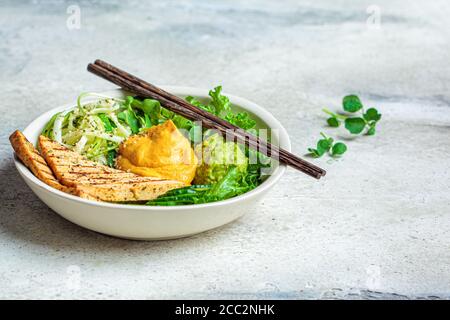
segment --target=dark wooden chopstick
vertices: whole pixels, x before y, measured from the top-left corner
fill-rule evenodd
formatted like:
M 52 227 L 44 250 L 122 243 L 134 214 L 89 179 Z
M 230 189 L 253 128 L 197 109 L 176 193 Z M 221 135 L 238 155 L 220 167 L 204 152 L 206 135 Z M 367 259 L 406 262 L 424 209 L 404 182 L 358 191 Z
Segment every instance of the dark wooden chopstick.
M 88 70 L 101 77 L 118 85 L 126 90 L 140 95 L 141 96 L 159 100 L 162 105 L 168 109 L 194 121 L 201 121 L 204 127 L 217 130 L 223 135 L 246 144 L 250 147 L 257 150 L 267 150 L 268 155 L 279 160 L 284 163 L 318 179 L 326 173 L 324 170 L 300 158 L 285 150 L 281 149 L 254 136 L 205 111 L 192 105 L 180 98 L 144 81 L 120 69 L 100 60 L 96 60 L 96 63 L 88 65 Z

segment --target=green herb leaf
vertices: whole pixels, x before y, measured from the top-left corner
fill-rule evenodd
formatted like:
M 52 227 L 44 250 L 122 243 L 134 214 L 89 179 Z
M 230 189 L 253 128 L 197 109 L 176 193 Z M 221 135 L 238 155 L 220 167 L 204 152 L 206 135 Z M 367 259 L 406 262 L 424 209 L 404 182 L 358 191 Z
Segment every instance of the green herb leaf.
M 344 154 L 347 150 L 347 146 L 343 143 L 342 142 L 338 142 L 333 145 L 332 150 L 331 152 L 333 156 L 336 156 Z
M 374 121 L 376 122 L 380 120 L 381 119 L 381 115 L 382 114 L 378 113 L 377 109 L 373 108 L 369 108 L 363 116 L 366 121 Z
M 192 204 L 205 202 L 205 194 L 211 189 L 212 185 L 190 185 L 192 186 L 184 187 L 180 188 L 171 190 L 155 199 L 151 200 L 146 203 L 148 205 L 153 205 L 164 206 L 173 205 Z
M 357 117 L 353 118 L 347 118 L 345 121 L 345 127 L 349 132 L 353 134 L 357 134 L 361 133 L 364 129 L 366 125 L 366 121 L 363 118 Z
M 358 96 L 354 95 L 348 95 L 343 98 L 343 108 L 345 111 L 353 113 L 359 111 L 363 106 Z
M 182 129 L 189 130 L 191 129 L 193 125 L 192 121 L 191 121 L 184 117 L 179 115 L 175 114 L 171 120 L 172 120 L 178 129 Z
M 322 157 L 321 156 L 325 153 L 323 152 L 324 151 L 320 152 L 317 150 L 312 148 L 308 148 L 308 153 L 309 151 L 310 155 L 316 158 Z
M 318 158 L 319 157 L 320 157 L 324 154 L 329 151 L 333 144 L 333 140 L 331 137 L 327 137 L 325 134 L 321 132 L 320 135 L 324 138 L 322 139 L 318 140 L 316 149 L 312 148 L 308 148 L 309 153 L 314 157 Z
M 213 114 L 215 113 L 214 110 L 213 106 L 207 105 L 205 105 L 195 98 L 191 96 L 189 96 L 185 98 L 186 101 L 195 106 L 199 108 L 209 112 Z
M 139 122 L 134 112 L 128 109 L 121 112 L 117 115 L 118 118 L 123 121 L 129 125 L 132 131 L 132 133 L 138 133 L 140 128 L 139 127 Z
M 317 146 L 317 151 L 322 154 L 329 151 L 332 145 L 332 141 L 331 141 L 328 139 L 322 139 L 318 141 Z
M 152 125 L 151 120 L 149 115 L 145 113 L 144 116 L 144 127 L 146 128 L 150 128 Z
M 151 121 L 153 125 L 155 125 L 159 124 L 159 119 L 161 119 L 161 106 L 159 101 L 151 99 L 144 99 L 142 103 L 142 107 L 141 108 L 144 113 L 149 115 Z
M 114 129 L 113 128 L 109 119 L 107 115 L 102 113 L 103 114 L 98 114 L 98 116 L 101 120 L 104 126 L 106 132 L 110 132 Z
M 107 161 L 107 165 L 110 167 L 114 167 L 115 163 L 115 160 L 117 152 L 115 150 L 111 150 L 109 151 L 108 151 L 106 159 Z
M 145 113 L 143 116 L 139 115 L 136 115 L 138 119 L 141 126 L 140 131 L 141 131 L 148 128 L 152 127 L 152 125 L 149 115 Z
M 219 116 L 223 113 L 225 112 L 229 112 L 231 109 L 231 104 L 228 97 L 225 96 L 221 94 L 222 88 L 221 86 L 217 86 L 212 90 L 209 91 L 209 95 L 212 99 L 210 104 L 214 107 L 214 113 Z
M 225 116 L 225 120 L 232 124 L 241 128 L 245 130 L 248 130 L 254 128 L 256 124 L 256 121 L 251 118 L 250 118 L 249 114 L 245 112 L 241 112 L 234 114 L 230 112 Z
M 213 186 L 207 193 L 208 196 L 213 196 L 214 198 L 225 199 L 232 197 L 240 193 L 239 188 L 240 190 L 240 183 L 242 180 L 242 174 L 236 166 L 230 166 L 225 176 L 219 181 L 215 184 Z
M 371 121 L 369 124 L 369 128 L 366 134 L 369 135 L 374 135 L 376 132 L 376 123 L 378 122 L 374 121 Z
M 340 123 L 339 120 L 335 117 L 331 117 L 327 119 L 327 122 L 329 126 L 334 127 L 339 127 Z
M 322 132 L 320 132 L 320 134 L 324 139 L 328 140 L 329 144 L 331 145 L 333 142 L 334 141 L 333 138 L 327 136 Z

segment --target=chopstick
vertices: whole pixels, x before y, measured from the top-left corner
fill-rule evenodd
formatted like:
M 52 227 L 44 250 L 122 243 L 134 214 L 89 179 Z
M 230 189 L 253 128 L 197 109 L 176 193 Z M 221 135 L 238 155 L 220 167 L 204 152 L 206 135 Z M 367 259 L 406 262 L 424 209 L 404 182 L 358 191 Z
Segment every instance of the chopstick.
M 147 97 L 158 100 L 164 107 L 193 121 L 201 121 L 204 127 L 214 129 L 218 131 L 223 135 L 243 143 L 256 150 L 267 150 L 267 155 L 278 160 L 283 163 L 303 172 L 313 177 L 318 179 L 326 174 L 326 171 L 306 161 L 283 149 L 278 148 L 245 131 L 210 113 L 192 105 L 182 99 L 163 90 L 102 60 L 96 60 L 94 64 L 91 63 L 87 66 L 89 71 L 105 79 L 118 85 L 126 90 L 137 94 L 143 97 Z

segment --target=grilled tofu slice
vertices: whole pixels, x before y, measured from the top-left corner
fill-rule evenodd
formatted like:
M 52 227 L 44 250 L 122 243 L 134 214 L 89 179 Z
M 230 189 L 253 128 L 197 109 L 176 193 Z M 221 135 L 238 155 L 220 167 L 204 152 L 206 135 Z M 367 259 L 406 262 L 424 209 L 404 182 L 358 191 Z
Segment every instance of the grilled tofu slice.
M 74 187 L 81 192 L 101 201 L 115 202 L 136 201 L 142 201 L 154 199 L 170 190 L 184 186 L 182 182 L 171 180 L 164 180 L 152 177 L 142 177 L 135 174 L 108 167 L 89 160 L 79 154 L 44 136 L 39 136 L 39 147 L 44 158 L 57 178 L 62 184 L 70 187 Z
M 9 138 L 11 144 L 17 156 L 22 162 L 25 166 L 29 168 L 36 177 L 48 185 L 54 188 L 67 193 L 74 194 L 78 194 L 77 190 L 63 185 L 58 181 L 44 159 L 39 153 L 37 149 L 32 145 L 20 131 L 17 130 L 11 134 Z
M 154 181 L 147 181 L 123 184 L 118 183 L 90 185 L 88 184 L 76 186 L 81 193 L 89 195 L 91 198 L 102 201 L 111 202 L 129 202 L 149 200 L 154 199 L 158 196 L 163 194 L 172 189 L 179 188 L 183 184 L 170 184 L 172 181 L 162 180 L 158 180 Z

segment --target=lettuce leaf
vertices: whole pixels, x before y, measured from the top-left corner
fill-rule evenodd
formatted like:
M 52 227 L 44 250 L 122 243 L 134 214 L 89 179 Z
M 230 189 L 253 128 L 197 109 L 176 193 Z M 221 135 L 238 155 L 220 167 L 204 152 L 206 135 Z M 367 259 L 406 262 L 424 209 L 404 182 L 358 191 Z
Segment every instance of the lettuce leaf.
M 200 101 L 195 98 L 191 96 L 189 96 L 185 98 L 186 101 L 193 105 L 197 107 L 213 114 L 216 114 L 215 111 L 214 107 L 209 104 L 207 105 L 202 104 Z
M 218 116 L 231 112 L 231 104 L 228 97 L 225 96 L 221 94 L 222 88 L 222 86 L 218 86 L 214 88 L 214 89 L 209 91 L 209 95 L 211 98 L 210 107 L 211 105 L 214 109 L 214 113 Z
M 253 129 L 256 125 L 256 121 L 251 118 L 248 113 L 244 112 L 234 113 L 230 112 L 224 117 L 224 121 L 225 120 L 232 124 L 245 130 Z
M 218 86 L 208 92 L 211 100 L 207 106 L 195 98 L 191 96 L 185 97 L 186 101 L 199 108 L 209 112 L 217 116 L 242 129 L 247 130 L 254 128 L 256 125 L 256 121 L 251 118 L 247 112 L 238 112 L 236 113 L 231 110 L 231 104 L 229 98 L 223 95 L 222 94 L 222 86 Z

